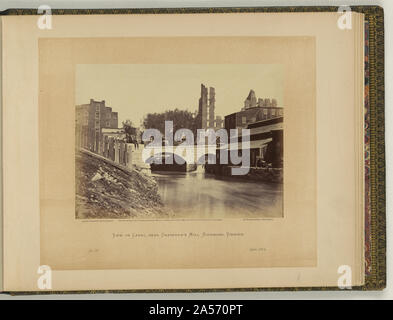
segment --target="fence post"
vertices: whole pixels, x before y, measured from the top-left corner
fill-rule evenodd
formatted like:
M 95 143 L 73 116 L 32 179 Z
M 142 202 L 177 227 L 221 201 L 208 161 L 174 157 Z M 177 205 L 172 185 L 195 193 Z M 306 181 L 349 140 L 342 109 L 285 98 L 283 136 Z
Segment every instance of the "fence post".
M 100 155 L 103 155 L 104 153 L 104 137 L 102 133 L 100 135 Z
M 114 161 L 117 163 L 119 163 L 119 143 L 116 139 L 114 144 L 115 148 L 115 154 Z
M 126 145 L 126 149 L 127 161 L 126 165 L 128 168 L 132 168 L 132 145 L 127 143 Z
M 121 141 L 119 143 L 119 163 L 123 165 L 124 164 L 123 160 L 124 156 L 124 143 L 125 142 Z
M 127 164 L 127 146 L 126 142 L 122 142 L 122 163 L 125 167 Z
M 113 138 L 111 137 L 109 137 L 109 141 L 108 152 L 108 159 L 112 159 L 113 161 L 112 156 L 113 142 Z
M 108 136 L 104 136 L 103 149 L 103 156 L 107 158 L 108 156 L 108 151 L 107 153 L 108 147 Z
M 123 157 L 122 152 L 121 152 L 123 148 L 122 149 L 123 143 L 121 140 L 119 143 L 119 163 L 122 164 L 123 164 Z

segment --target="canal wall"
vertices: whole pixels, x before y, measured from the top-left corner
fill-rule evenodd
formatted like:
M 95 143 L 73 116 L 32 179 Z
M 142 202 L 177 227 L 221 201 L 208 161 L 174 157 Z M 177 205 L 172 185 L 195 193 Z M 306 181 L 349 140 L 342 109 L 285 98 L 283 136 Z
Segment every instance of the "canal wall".
M 142 160 L 142 153 L 144 146 L 140 144 L 137 149 L 134 144 L 125 142 L 111 137 L 106 137 L 106 138 L 100 148 L 96 150 L 85 147 L 78 148 L 83 152 L 87 151 L 93 153 L 111 161 L 115 164 L 118 164 L 131 169 L 136 167 L 141 168 L 149 168 L 149 165 L 144 163 Z

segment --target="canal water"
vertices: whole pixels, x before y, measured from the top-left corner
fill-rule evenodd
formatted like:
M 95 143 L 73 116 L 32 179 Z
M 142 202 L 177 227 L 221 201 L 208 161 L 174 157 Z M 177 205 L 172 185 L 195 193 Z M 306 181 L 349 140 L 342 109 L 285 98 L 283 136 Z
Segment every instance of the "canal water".
M 206 174 L 202 168 L 198 167 L 198 171 L 185 173 L 151 173 L 155 178 L 159 187 L 159 193 L 165 205 L 173 211 L 175 218 L 211 219 L 234 218 L 262 218 L 283 217 L 283 197 L 282 184 L 247 180 L 242 180 L 238 178 L 224 177 L 217 177 L 211 174 Z

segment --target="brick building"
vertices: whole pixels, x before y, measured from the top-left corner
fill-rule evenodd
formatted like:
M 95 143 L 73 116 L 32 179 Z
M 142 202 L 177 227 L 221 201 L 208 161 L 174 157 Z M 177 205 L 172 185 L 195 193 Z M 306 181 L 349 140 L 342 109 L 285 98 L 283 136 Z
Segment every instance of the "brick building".
M 283 108 L 277 106 L 277 101 L 274 99 L 257 99 L 254 91 L 250 89 L 250 92 L 246 99 L 244 103 L 244 107 L 238 112 L 233 113 L 229 115 L 225 116 L 225 127 L 228 131 L 230 129 L 243 128 L 247 128 L 248 125 L 256 122 L 264 120 L 268 120 L 274 118 L 283 116 Z
M 76 138 L 77 146 L 82 146 L 94 151 L 98 151 L 103 128 L 118 129 L 118 113 L 112 111 L 112 108 L 105 105 L 105 100 L 97 101 L 90 99 L 90 103 L 88 104 L 77 105 L 75 110 Z

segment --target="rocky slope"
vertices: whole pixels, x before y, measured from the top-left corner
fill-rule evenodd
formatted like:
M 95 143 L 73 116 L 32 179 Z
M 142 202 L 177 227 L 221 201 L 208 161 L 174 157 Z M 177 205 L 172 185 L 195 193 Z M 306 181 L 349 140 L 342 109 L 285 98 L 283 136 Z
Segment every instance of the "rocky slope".
M 158 187 L 156 181 L 151 177 L 136 169 L 127 169 L 112 164 L 107 160 L 85 152 L 78 151 L 76 154 L 76 217 L 84 219 L 89 218 L 103 218 L 107 219 L 118 218 L 165 218 L 169 217 L 168 210 L 165 209 L 158 193 Z

